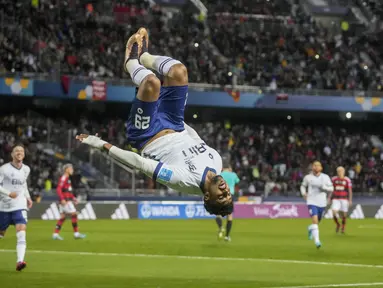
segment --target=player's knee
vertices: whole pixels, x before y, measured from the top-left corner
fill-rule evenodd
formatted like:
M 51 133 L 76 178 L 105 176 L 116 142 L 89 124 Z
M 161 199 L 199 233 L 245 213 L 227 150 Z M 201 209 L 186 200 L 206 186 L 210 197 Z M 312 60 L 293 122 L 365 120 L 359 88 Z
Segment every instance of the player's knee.
M 177 64 L 173 66 L 169 72 L 168 77 L 172 78 L 173 80 L 185 85 L 188 83 L 188 75 L 187 68 L 182 64 Z
M 155 75 L 152 74 L 147 76 L 140 86 L 137 96 L 140 100 L 147 102 L 153 102 L 157 100 L 159 96 L 161 86 L 161 82 L 160 81 Z
M 312 219 L 312 224 L 318 224 L 318 219 L 319 219 L 318 215 L 314 215 L 310 218 Z
M 144 81 L 145 81 L 145 86 L 146 89 L 156 91 L 154 90 L 159 90 L 161 86 L 161 82 L 160 81 L 155 75 L 151 74 L 146 77 Z
M 16 227 L 15 226 L 17 232 L 24 231 L 26 231 L 26 225 L 24 224 L 17 224 Z

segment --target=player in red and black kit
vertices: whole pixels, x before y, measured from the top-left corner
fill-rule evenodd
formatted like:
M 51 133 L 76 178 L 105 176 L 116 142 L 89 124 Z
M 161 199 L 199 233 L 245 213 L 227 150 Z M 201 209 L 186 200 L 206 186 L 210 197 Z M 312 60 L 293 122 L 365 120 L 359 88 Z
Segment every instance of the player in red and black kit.
M 73 192 L 70 176 L 72 176 L 74 172 L 73 166 L 71 164 L 67 164 L 63 166 L 64 173 L 62 177 L 61 177 L 57 186 L 57 192 L 60 202 L 59 206 L 60 214 L 60 218 L 57 223 L 55 229 L 53 236 L 53 240 L 64 240 L 59 234 L 62 226 L 66 218 L 66 215 L 70 215 L 71 217 L 74 234 L 75 239 L 81 239 L 86 238 L 84 234 L 79 233 L 78 228 L 78 224 L 77 211 L 75 207 L 77 200 Z
M 343 233 L 345 232 L 346 220 L 349 207 L 352 205 L 352 183 L 350 179 L 345 176 L 345 169 L 341 166 L 337 168 L 337 176 L 333 177 L 332 179 L 334 190 L 331 196 L 332 205 L 331 207 L 333 214 L 333 218 L 336 224 L 336 232 L 338 233 L 341 226 L 341 232 Z M 339 216 L 343 217 L 342 218 L 342 226 L 340 225 L 339 220 Z

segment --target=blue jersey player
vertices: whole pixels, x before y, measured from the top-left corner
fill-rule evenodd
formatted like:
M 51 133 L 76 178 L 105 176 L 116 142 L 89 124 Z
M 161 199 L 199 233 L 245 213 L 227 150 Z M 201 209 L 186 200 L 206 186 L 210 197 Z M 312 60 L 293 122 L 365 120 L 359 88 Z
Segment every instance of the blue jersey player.
M 233 202 L 229 188 L 225 180 L 219 175 L 222 169 L 222 160 L 217 151 L 207 145 L 196 132 L 196 131 L 184 123 L 184 114 L 188 93 L 188 73 L 186 67 L 180 62 L 170 57 L 151 55 L 148 51 L 149 36 L 146 28 L 140 28 L 137 33 L 129 38 L 126 47 L 124 68 L 138 88 L 130 113 L 127 130 L 128 140 L 132 146 L 140 151 L 141 156 L 135 153 L 121 149 L 102 140 L 96 136 L 82 134 L 75 137 L 81 142 L 102 150 L 107 150 L 110 156 L 124 164 L 135 168 L 143 172 L 154 180 L 167 186 L 174 190 L 186 193 L 202 193 L 206 210 L 212 214 L 224 216 L 231 214 L 233 209 Z M 151 70 L 155 71 L 163 76 L 163 85 Z
M 321 242 L 319 236 L 319 227 L 318 225 L 321 220 L 327 205 L 327 193 L 333 192 L 333 186 L 332 182 L 330 178 L 327 174 L 322 173 L 322 166 L 319 161 L 315 161 L 312 165 L 312 172 L 304 177 L 300 188 L 302 196 L 303 196 L 307 203 L 310 215 L 312 219 L 312 224 L 308 228 L 309 236 L 309 240 L 314 239 L 314 242 L 317 248 L 321 248 Z

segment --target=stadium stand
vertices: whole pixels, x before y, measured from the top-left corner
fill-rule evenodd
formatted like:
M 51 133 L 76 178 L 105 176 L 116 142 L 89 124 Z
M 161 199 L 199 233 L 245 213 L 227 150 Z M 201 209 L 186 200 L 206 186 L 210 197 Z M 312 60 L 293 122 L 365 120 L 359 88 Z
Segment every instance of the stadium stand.
M 204 1 L 210 13 L 222 12 L 235 13 L 253 14 L 272 15 L 289 15 L 289 9 L 290 5 L 288 1 L 284 0 L 270 1 L 255 0 L 227 1 L 222 0 L 216 1 L 212 0 Z
M 284 0 L 263 2 L 243 1 L 234 2 L 216 1 L 205 1 L 210 10 L 208 16 L 197 18 L 192 14 L 168 12 L 156 5 L 152 6 L 146 1 L 108 1 L 113 9 L 105 9 L 107 3 L 98 3 L 90 8 L 81 1 L 72 1 L 64 2 L 46 1 L 37 8 L 32 7 L 30 3 L 21 6 L 19 1 L 8 3 L 4 9 L 5 20 L 10 19 L 1 34 L 2 52 L 0 56 L 2 60 L 2 71 L 15 71 L 42 72 L 53 74 L 66 74 L 96 77 L 124 77 L 120 59 L 127 37 L 141 25 L 149 27 L 153 44 L 152 51 L 172 56 L 183 61 L 189 68 L 189 77 L 191 82 L 221 84 L 252 85 L 288 88 L 354 90 L 381 90 L 382 56 L 375 35 L 356 35 L 352 33 L 323 27 L 305 14 L 299 5 L 291 5 Z
M 383 154 L 377 146 L 376 139 L 369 132 L 361 133 L 359 128 L 346 128 L 322 126 L 284 125 L 236 124 L 232 125 L 228 122 L 211 122 L 209 123 L 194 123 L 194 127 L 209 145 L 213 146 L 224 155 L 224 160 L 229 162 L 240 177 L 239 194 L 244 195 L 294 195 L 298 193 L 301 180 L 308 170 L 310 162 L 316 159 L 322 161 L 325 171 L 330 174 L 334 174 L 340 162 L 346 167 L 347 175 L 352 179 L 355 192 L 364 191 L 374 194 L 383 192 L 383 171 L 382 167 Z M 37 192 L 45 189 L 46 180 L 55 188 L 64 160 L 54 157 L 39 147 L 39 143 L 44 142 L 48 128 L 45 121 L 40 118 L 27 118 L 11 116 L 0 118 L 1 135 L 0 160 L 3 164 L 12 146 L 20 140 L 27 148 L 27 162 L 32 168 L 30 187 Z M 52 132 L 51 141 L 56 143 L 60 142 L 58 135 L 67 135 L 69 127 L 76 127 L 85 133 L 100 133 L 104 139 L 128 149 L 125 144 L 124 120 L 110 120 L 104 123 L 82 118 L 78 122 L 64 124 L 65 120 L 55 119 L 51 128 Z M 142 175 L 137 175 L 136 188 L 146 189 L 158 188 L 165 189 Z M 120 188 L 126 188 L 130 187 L 131 178 L 125 173 L 116 176 Z M 79 148 L 75 143 L 72 152 Z

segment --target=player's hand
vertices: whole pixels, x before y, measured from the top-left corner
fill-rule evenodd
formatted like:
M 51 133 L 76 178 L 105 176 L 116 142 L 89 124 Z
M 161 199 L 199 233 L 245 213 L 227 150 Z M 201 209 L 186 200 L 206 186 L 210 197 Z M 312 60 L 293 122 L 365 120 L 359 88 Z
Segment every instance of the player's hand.
M 78 140 L 82 143 L 86 144 L 92 147 L 99 149 L 103 149 L 104 144 L 107 144 L 107 142 L 102 140 L 101 139 L 98 135 L 99 134 L 94 135 L 80 134 L 81 135 L 77 135 L 76 138 Z
M 328 198 L 327 200 L 327 204 L 330 205 L 331 205 L 331 201 L 332 203 L 331 198 Z
M 33 201 L 31 199 L 27 199 L 27 205 L 28 209 L 31 209 L 33 205 Z
M 13 199 L 17 198 L 18 194 L 17 192 L 11 192 L 8 196 Z
M 76 206 L 78 203 L 78 202 L 77 198 L 73 198 L 73 202 Z
M 67 201 L 66 203 L 66 200 L 62 200 L 60 201 L 61 205 L 66 205 Z
M 327 192 L 326 187 L 326 185 L 322 185 L 320 188 L 323 192 Z
M 303 198 L 306 202 L 307 200 L 307 194 L 305 194 L 304 196 L 303 194 Z

